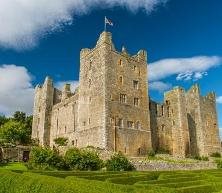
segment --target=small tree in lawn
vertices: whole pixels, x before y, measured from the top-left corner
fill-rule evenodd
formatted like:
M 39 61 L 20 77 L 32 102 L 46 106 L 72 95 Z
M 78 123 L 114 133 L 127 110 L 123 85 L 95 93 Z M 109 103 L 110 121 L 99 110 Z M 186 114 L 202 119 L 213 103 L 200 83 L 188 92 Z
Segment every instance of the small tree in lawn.
M 56 138 L 55 137 L 54 141 L 57 146 L 58 147 L 63 146 L 67 146 L 68 142 L 68 138 L 60 137 Z

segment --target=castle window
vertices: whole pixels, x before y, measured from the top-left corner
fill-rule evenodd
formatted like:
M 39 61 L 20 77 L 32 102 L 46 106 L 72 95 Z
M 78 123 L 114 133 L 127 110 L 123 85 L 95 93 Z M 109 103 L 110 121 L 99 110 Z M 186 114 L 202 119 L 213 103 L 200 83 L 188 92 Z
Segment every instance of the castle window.
M 169 118 L 170 116 L 170 109 L 168 105 L 167 107 L 167 112 Z
M 175 121 L 173 119 L 172 123 L 173 127 L 175 125 Z
M 118 124 L 119 128 L 123 128 L 123 119 L 121 118 L 119 118 Z
M 139 106 L 139 98 L 134 98 L 134 106 Z
M 86 126 L 86 122 L 84 120 L 83 122 L 83 126 Z
M 161 130 L 164 131 L 165 129 L 165 125 L 161 125 Z
M 137 69 L 136 65 L 135 67 L 134 65 L 133 70 L 136 71 Z
M 127 127 L 129 128 L 133 128 L 133 122 L 131 121 L 127 121 Z
M 133 87 L 134 89 L 138 89 L 139 87 L 139 81 L 133 80 Z
M 89 117 L 88 121 L 89 125 L 91 123 L 91 119 Z
M 89 103 L 91 103 L 92 99 L 93 98 L 89 97 Z
M 65 125 L 65 134 L 67 130 L 66 126 Z
M 126 103 L 126 94 L 120 94 L 120 102 L 122 103 Z
M 121 58 L 118 63 L 121 67 L 123 64 L 123 62 Z
M 89 66 L 89 70 L 91 70 L 92 64 L 92 59 L 90 59 Z
M 166 105 L 170 105 L 170 103 L 167 99 L 166 101 Z
M 137 121 L 135 125 L 136 127 L 136 129 L 141 129 L 141 125 L 139 121 Z
M 40 112 L 41 111 L 41 107 L 39 107 L 38 111 Z
M 89 79 L 89 89 L 91 86 L 91 79 Z
M 164 106 L 162 104 L 161 109 L 161 114 L 163 117 L 164 113 Z
M 110 118 L 110 123 L 112 126 L 113 122 L 113 118 Z
M 74 140 L 72 140 L 72 144 L 74 147 L 75 143 Z
M 119 82 L 122 86 L 123 82 L 123 77 L 121 75 L 119 78 Z
M 78 142 L 76 138 L 76 145 L 77 147 L 77 142 Z

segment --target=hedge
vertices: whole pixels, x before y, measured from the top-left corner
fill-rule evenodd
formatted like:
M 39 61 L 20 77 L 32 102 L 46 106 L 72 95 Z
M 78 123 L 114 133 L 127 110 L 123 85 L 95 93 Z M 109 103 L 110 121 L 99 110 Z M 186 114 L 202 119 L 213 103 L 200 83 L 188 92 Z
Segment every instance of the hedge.
M 122 185 L 113 184 L 108 182 L 103 182 L 92 180 L 88 180 L 69 176 L 64 179 L 60 178 L 33 173 L 25 172 L 22 174 L 6 171 L 1 170 L 0 177 L 0 193 L 46 193 L 44 192 L 51 193 L 109 193 L 162 193 L 160 192 L 169 193 L 174 193 L 173 189 L 161 187 L 153 187 L 148 189 L 143 187 L 139 188 L 134 186 Z

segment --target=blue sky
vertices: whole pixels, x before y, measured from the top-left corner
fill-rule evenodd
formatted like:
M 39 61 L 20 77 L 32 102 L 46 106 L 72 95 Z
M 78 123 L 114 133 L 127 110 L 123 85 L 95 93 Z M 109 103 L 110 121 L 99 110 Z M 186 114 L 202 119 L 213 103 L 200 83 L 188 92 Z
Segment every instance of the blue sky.
M 79 53 L 82 47 L 93 48 L 99 35 L 103 30 L 105 15 L 114 22 L 114 27 L 108 27 L 108 31 L 112 32 L 114 44 L 119 51 L 124 44 L 130 54 L 134 54 L 140 49 L 146 49 L 148 53 L 150 80 L 150 94 L 153 99 L 161 101 L 165 90 L 178 85 L 188 89 L 192 84 L 199 83 L 203 95 L 210 91 L 215 91 L 218 98 L 217 108 L 220 128 L 222 128 L 222 82 L 221 76 L 222 72 L 222 21 L 221 0 L 152 0 L 125 0 L 121 1 L 113 0 L 94 0 L 90 1 L 82 0 L 47 1 L 43 4 L 32 0 L 25 4 L 23 0 L 18 0 L 16 5 L 6 1 L 0 8 L 0 21 L 1 25 L 0 36 L 0 113 L 9 115 L 17 109 L 31 113 L 33 98 L 33 88 L 37 83 L 42 83 L 47 75 L 51 76 L 58 88 L 65 82 L 71 82 L 76 86 L 79 75 Z

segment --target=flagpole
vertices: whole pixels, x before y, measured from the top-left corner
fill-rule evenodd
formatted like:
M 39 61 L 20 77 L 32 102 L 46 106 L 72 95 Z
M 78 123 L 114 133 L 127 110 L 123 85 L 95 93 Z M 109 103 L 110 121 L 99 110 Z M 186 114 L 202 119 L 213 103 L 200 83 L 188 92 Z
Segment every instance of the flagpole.
M 105 15 L 104 22 L 104 30 L 106 33 L 106 17 Z

